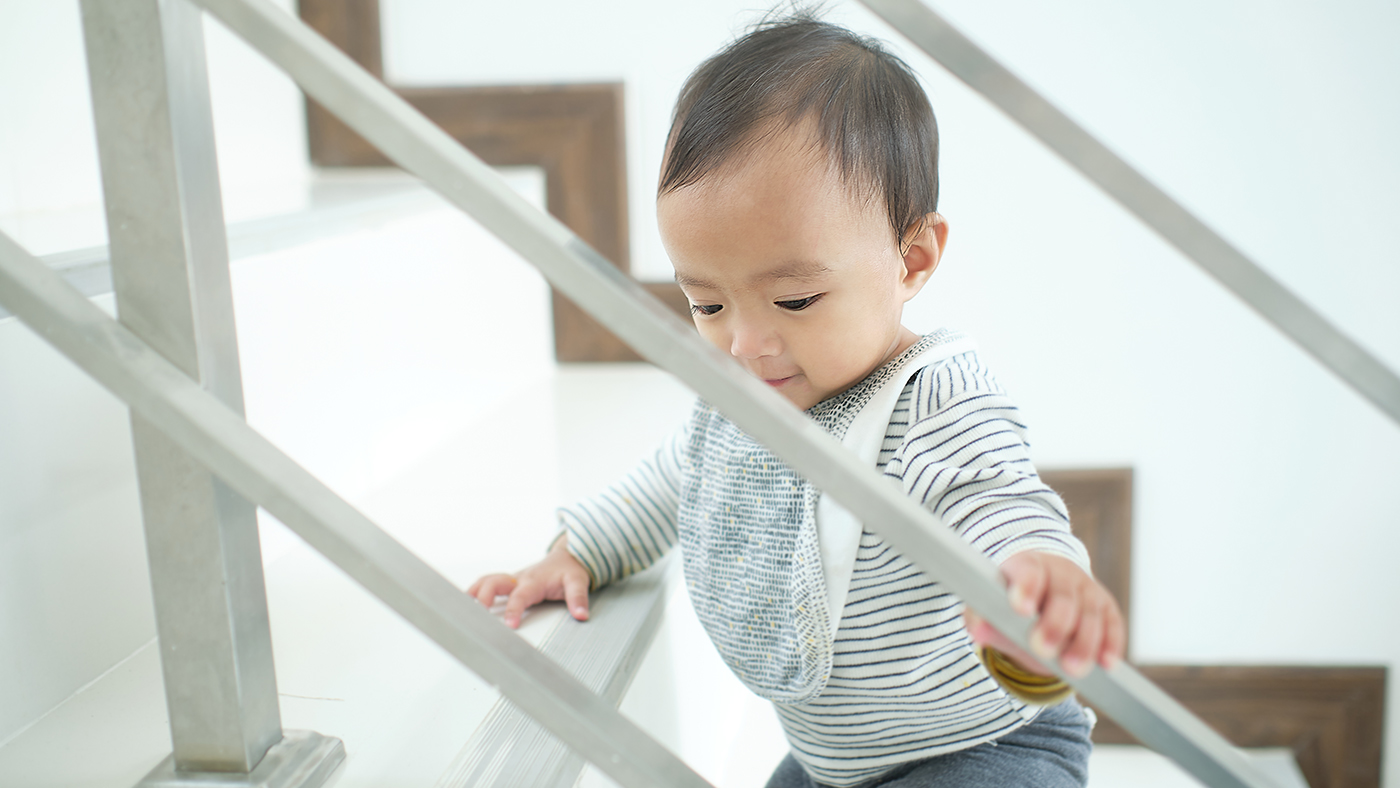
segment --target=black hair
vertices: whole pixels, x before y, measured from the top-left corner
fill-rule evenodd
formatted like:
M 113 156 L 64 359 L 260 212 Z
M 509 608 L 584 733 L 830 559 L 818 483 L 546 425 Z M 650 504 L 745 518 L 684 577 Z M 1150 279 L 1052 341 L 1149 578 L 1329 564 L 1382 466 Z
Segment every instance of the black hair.
M 685 82 L 676 105 L 658 192 L 660 196 L 695 183 L 736 157 L 775 122 L 791 127 L 813 117 L 819 144 L 848 186 L 865 189 L 871 197 L 881 196 L 896 239 L 927 214 L 936 210 L 938 191 L 938 133 L 930 102 L 909 67 L 876 41 L 815 18 L 811 11 L 798 11 L 778 19 L 764 21 L 698 67 Z

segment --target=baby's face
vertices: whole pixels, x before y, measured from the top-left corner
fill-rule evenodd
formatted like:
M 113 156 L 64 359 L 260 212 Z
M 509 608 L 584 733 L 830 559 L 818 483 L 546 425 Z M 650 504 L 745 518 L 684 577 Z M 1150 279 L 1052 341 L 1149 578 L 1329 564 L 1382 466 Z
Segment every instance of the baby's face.
M 700 334 L 804 410 L 850 387 L 916 341 L 916 335 L 901 326 L 902 306 L 921 287 L 926 275 L 911 276 L 879 202 L 855 198 L 821 155 L 805 145 L 784 145 L 780 139 L 749 159 L 657 199 L 660 232 Z

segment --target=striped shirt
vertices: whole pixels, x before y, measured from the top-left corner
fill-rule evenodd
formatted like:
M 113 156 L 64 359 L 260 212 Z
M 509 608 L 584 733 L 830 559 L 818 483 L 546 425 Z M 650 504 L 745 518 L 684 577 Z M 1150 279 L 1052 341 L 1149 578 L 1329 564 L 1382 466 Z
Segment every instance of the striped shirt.
M 795 756 L 816 780 L 834 786 L 856 785 L 902 763 L 974 746 L 1009 733 L 1034 717 L 1037 710 L 1006 694 L 983 668 L 961 623 L 962 602 L 868 530 L 862 533 L 825 680 L 816 697 L 774 704 Z M 877 466 L 943 522 L 997 563 L 1026 549 L 1050 552 L 1072 559 L 1087 569 L 1087 554 L 1070 532 L 1064 504 L 1039 478 L 1030 462 L 1025 428 L 1016 409 L 974 351 L 968 351 L 910 372 L 887 427 Z M 696 459 L 691 427 L 682 430 L 621 482 L 595 498 L 559 510 L 572 550 L 600 587 L 649 566 L 681 539 L 678 515 Z M 729 641 L 706 624 L 727 662 L 746 684 L 745 665 L 730 657 Z M 809 411 L 820 420 L 821 411 L 849 392 Z

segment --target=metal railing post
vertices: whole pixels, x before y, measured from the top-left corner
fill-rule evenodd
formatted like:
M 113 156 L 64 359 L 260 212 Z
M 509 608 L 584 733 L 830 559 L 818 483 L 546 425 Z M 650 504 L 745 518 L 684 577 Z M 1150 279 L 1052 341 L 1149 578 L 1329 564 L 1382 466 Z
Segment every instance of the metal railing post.
M 202 13 L 182 0 L 83 0 L 82 13 L 105 200 L 115 293 L 122 323 L 238 414 L 244 409 L 202 33 Z M 281 786 L 318 786 L 344 757 L 340 741 L 305 732 L 285 737 L 281 726 L 255 508 L 138 413 L 132 412 L 132 431 L 174 754 L 142 784 L 199 784 L 198 773 L 216 774 L 221 786 L 234 774 L 254 774 L 266 785 L 269 775 L 297 768 L 304 776 Z

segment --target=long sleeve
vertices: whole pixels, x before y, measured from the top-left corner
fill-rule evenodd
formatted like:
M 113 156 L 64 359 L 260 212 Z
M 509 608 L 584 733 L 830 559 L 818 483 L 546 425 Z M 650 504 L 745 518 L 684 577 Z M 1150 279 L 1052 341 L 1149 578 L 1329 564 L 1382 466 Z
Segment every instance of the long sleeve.
M 568 534 L 568 550 L 589 572 L 595 589 L 646 569 L 662 557 L 677 541 L 677 518 L 684 454 L 689 434 L 688 427 L 677 431 L 650 457 L 641 463 L 620 481 L 596 496 L 558 510 L 561 523 Z
M 908 412 L 908 430 L 885 466 L 884 473 L 900 480 L 906 493 L 925 504 L 936 516 L 998 564 L 1025 549 L 1049 552 L 1071 559 L 1088 571 L 1088 553 L 1070 531 L 1068 515 L 1059 496 L 1041 481 L 1030 459 L 1026 430 L 1018 410 L 974 354 L 963 354 L 916 377 Z

